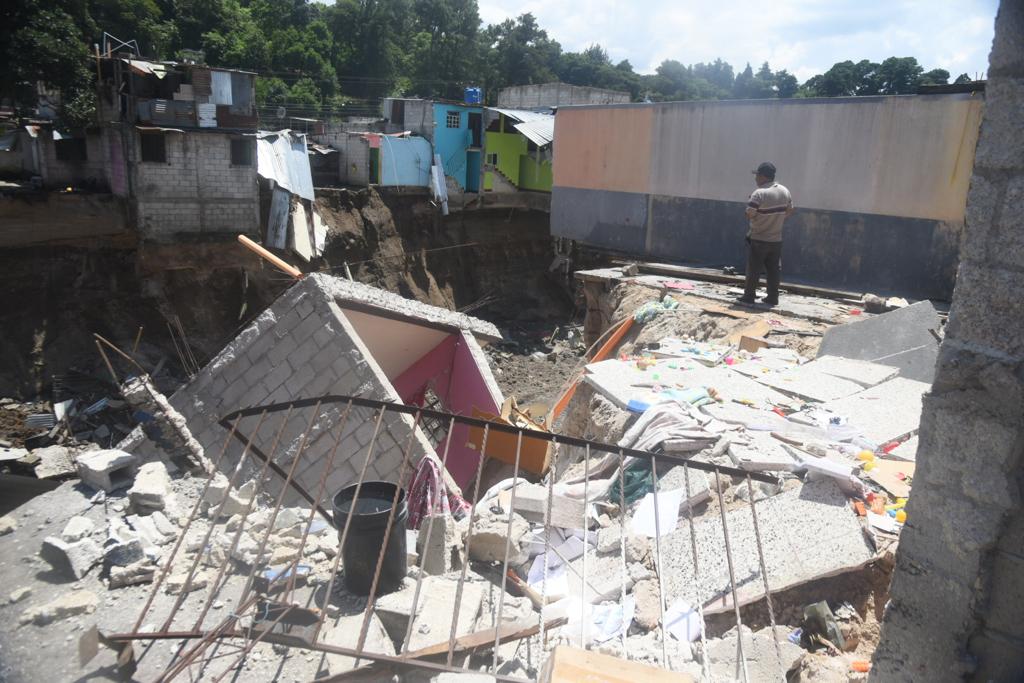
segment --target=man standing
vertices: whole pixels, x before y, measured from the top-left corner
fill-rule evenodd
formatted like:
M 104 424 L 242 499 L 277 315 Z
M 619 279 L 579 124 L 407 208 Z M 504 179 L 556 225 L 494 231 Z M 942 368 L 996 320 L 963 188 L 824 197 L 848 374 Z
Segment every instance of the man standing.
M 762 302 L 772 307 L 778 304 L 781 262 L 783 224 L 786 217 L 793 213 L 792 197 L 788 189 L 775 181 L 776 169 L 772 163 L 763 162 L 753 171 L 757 187 L 750 196 L 746 210 L 746 215 L 749 221 L 749 228 L 746 239 L 748 246 L 745 289 L 744 295 L 736 300 L 744 304 L 755 304 L 755 294 L 762 268 L 766 271 L 767 295 Z

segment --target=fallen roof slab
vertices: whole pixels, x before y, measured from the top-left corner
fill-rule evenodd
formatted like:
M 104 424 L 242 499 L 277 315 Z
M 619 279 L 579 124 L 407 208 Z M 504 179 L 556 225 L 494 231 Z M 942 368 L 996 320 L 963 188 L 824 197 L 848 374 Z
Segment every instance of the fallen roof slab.
M 825 408 L 848 419 L 849 423 L 860 430 L 864 437 L 878 444 L 883 444 L 914 433 L 919 429 L 923 396 L 930 388 L 931 384 L 898 377 L 854 395 L 826 403 Z
M 901 377 L 929 383 L 933 380 L 939 342 L 933 332 L 941 328 L 939 316 L 931 302 L 923 301 L 906 307 L 851 323 L 834 327 L 825 332 L 817 356 L 837 356 L 868 361 L 899 368 Z
M 846 497 L 831 479 L 808 483 L 759 503 L 756 508 L 765 563 L 771 591 L 779 591 L 813 580 L 835 575 L 861 567 L 873 560 L 875 556 Z M 698 551 L 700 596 L 708 610 L 717 611 L 731 607 L 732 597 L 722 521 L 717 515 L 703 518 L 693 526 Z M 757 542 L 750 506 L 745 505 L 726 513 L 737 595 L 741 606 L 760 599 L 764 594 Z M 691 603 L 695 602 L 691 542 L 689 525 L 683 524 L 661 540 L 661 551 L 667 604 L 681 598 Z

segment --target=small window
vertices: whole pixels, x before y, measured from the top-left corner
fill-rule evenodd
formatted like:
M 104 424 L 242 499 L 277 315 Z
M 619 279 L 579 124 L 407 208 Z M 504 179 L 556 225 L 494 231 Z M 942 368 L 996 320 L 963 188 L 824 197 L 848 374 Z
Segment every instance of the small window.
M 498 153 L 490 153 L 486 155 L 486 163 L 493 166 L 498 166 Z
M 86 142 L 85 138 L 69 138 L 55 141 L 55 147 L 56 157 L 58 161 L 71 162 L 82 162 L 87 160 Z
M 144 133 L 140 135 L 141 151 L 141 158 L 142 162 L 166 163 L 166 133 L 157 132 L 155 133 Z
M 461 127 L 461 113 L 458 111 L 448 111 L 446 118 L 446 127 L 450 129 L 457 129 Z
M 244 138 L 230 139 L 231 165 L 236 166 L 252 166 L 252 142 Z

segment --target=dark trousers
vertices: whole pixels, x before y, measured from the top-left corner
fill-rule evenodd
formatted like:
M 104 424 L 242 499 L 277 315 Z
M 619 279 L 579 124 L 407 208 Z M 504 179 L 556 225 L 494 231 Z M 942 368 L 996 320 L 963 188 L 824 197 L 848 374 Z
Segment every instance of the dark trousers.
M 767 302 L 778 302 L 781 267 L 782 242 L 770 242 L 755 240 L 748 240 L 748 252 L 744 298 L 751 300 L 755 298 L 756 289 L 762 270 L 767 272 Z

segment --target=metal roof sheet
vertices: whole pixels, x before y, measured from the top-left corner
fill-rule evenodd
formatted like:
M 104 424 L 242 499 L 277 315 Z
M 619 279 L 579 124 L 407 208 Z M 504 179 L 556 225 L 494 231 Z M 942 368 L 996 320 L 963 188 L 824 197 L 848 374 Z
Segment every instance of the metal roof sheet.
M 502 108 L 490 107 L 488 109 L 506 116 L 521 122 L 525 122 L 547 118 L 551 118 L 550 114 L 536 112 L 527 110 L 506 109 Z
M 543 147 L 553 142 L 554 132 L 554 121 L 555 117 L 550 115 L 543 115 L 543 118 L 537 119 L 515 124 L 514 128 L 528 139 L 539 147 Z

